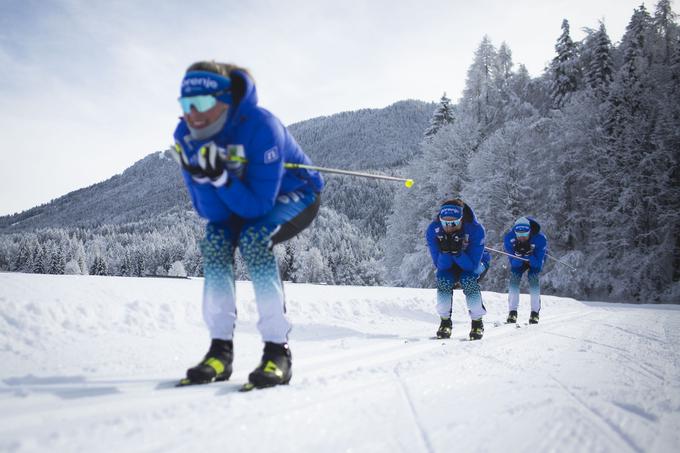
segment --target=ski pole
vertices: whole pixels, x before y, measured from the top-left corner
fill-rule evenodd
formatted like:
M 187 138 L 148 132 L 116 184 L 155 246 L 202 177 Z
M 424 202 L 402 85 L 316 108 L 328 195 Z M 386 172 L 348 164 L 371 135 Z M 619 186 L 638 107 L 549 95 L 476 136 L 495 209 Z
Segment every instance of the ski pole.
M 570 268 L 571 270 L 575 271 L 578 270 L 574 267 L 556 258 L 551 255 L 546 253 L 546 256 L 551 259 Z
M 414 183 L 413 179 L 402 178 L 391 176 L 366 173 L 343 170 L 295 163 L 284 163 L 284 167 L 290 169 L 305 169 L 328 173 L 347 175 L 377 179 L 397 181 L 404 182 L 404 185 L 408 188 L 412 187 Z
M 524 258 L 514 255 L 498 250 L 492 248 L 486 247 L 485 246 L 485 250 L 486 250 L 502 254 L 513 258 L 527 262 L 529 262 L 529 259 Z
M 310 165 L 297 163 L 290 163 L 284 162 L 284 168 L 291 169 L 304 169 L 328 173 L 362 177 L 403 182 L 407 188 L 411 188 L 415 182 L 412 179 L 395 177 L 394 176 L 380 175 L 330 168 Z M 247 163 L 247 159 L 236 155 L 230 155 L 222 159 L 231 162 Z

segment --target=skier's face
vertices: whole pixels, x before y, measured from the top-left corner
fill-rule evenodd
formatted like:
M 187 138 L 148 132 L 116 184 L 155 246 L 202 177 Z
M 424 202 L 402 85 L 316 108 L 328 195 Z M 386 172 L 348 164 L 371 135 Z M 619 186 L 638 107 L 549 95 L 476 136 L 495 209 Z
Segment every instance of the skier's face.
M 228 104 L 218 101 L 217 102 L 214 107 L 204 112 L 200 112 L 192 105 L 189 113 L 185 113 L 184 117 L 190 127 L 197 129 L 201 129 L 211 125 L 213 123 L 228 109 Z

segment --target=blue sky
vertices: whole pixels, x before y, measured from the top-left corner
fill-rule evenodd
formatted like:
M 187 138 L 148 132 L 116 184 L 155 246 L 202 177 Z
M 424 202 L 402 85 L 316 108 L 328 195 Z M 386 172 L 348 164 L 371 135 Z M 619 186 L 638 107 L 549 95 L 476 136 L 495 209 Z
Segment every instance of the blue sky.
M 4 145 L 0 155 L 0 215 L 16 213 L 113 176 L 148 154 L 169 146 L 179 112 L 177 101 L 179 81 L 187 65 L 202 58 L 235 63 L 249 68 L 257 81 L 261 104 L 289 124 L 318 116 L 363 108 L 381 108 L 403 99 L 438 100 L 444 91 L 455 101 L 461 96 L 473 52 L 486 33 L 497 47 L 504 40 L 512 50 L 515 64 L 523 63 L 535 77 L 552 58 L 563 17 L 569 19 L 574 39 L 583 38 L 582 27 L 596 28 L 602 18 L 614 43 L 620 39 L 634 9 L 641 0 L 522 0 L 510 2 L 495 0 L 459 1 L 450 0 L 308 1 L 222 1 L 202 2 L 164 1 L 4 0 L 0 4 L 0 122 Z

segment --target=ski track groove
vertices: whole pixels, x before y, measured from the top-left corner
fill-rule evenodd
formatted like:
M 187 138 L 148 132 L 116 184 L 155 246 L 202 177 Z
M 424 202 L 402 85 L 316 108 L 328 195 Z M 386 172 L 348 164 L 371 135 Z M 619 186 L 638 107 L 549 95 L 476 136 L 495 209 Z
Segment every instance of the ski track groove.
M 666 451 L 669 445 L 659 445 L 661 441 L 677 445 L 677 441 L 680 440 L 680 435 L 678 435 L 678 426 L 672 427 L 673 421 L 671 419 L 674 411 L 680 411 L 680 397 L 678 397 L 677 390 L 680 390 L 680 385 L 674 393 L 671 388 L 673 381 L 669 376 L 677 376 L 680 372 L 680 354 L 673 348 L 673 344 L 679 344 L 680 342 L 676 341 L 671 341 L 671 337 L 680 336 L 676 333 L 680 331 L 680 323 L 676 322 L 674 326 L 670 326 L 672 318 L 668 317 L 663 324 L 663 332 L 666 346 L 665 350 L 670 354 L 669 360 L 664 360 L 664 374 L 662 380 L 663 393 L 664 397 L 663 401 L 667 406 L 662 414 L 659 426 L 663 433 L 665 427 L 669 432 L 675 432 L 675 439 L 671 440 L 661 439 L 656 435 L 653 442 L 648 451 Z
M 638 445 L 635 441 L 617 426 L 610 419 L 588 404 L 551 373 L 542 373 L 548 378 L 555 382 L 573 400 L 584 410 L 591 414 L 595 418 L 594 420 L 608 431 L 614 435 L 614 440 L 625 447 L 639 453 L 644 452 L 644 449 Z M 574 337 L 545 330 L 539 327 L 548 323 L 542 322 L 535 326 L 534 331 L 538 327 L 541 334 L 557 336 L 578 341 L 582 341 L 606 348 L 613 349 L 619 355 L 629 359 L 631 358 L 627 351 L 605 344 L 583 338 Z M 463 351 L 472 355 L 496 362 L 509 367 L 518 365 L 510 361 L 501 359 L 496 355 L 486 354 L 479 350 L 471 350 L 465 347 Z M 502 345 L 524 341 L 536 341 L 536 339 L 529 336 L 517 335 L 509 341 L 502 343 Z M 574 317 L 566 314 L 560 317 L 559 321 L 564 321 L 565 318 L 571 319 L 589 316 L 592 318 L 592 313 L 577 312 Z M 646 373 L 654 377 L 659 378 L 659 376 L 653 373 Z M 602 317 L 604 314 L 597 314 L 596 317 Z M 623 451 L 620 447 L 616 451 Z M 549 321 L 557 321 L 555 318 Z M 591 323 L 596 321 L 591 319 Z M 630 331 L 625 333 L 632 334 Z
M 413 356 L 419 356 L 419 362 L 430 358 L 422 355 L 428 352 L 432 353 L 441 351 L 442 346 L 456 348 L 460 347 L 465 350 L 482 346 L 486 348 L 497 344 L 496 338 L 511 337 L 513 342 L 520 341 L 528 336 L 526 328 L 518 329 L 508 329 L 498 332 L 493 327 L 491 336 L 485 333 L 484 339 L 478 342 L 467 340 L 467 331 L 463 336 L 457 335 L 448 340 L 413 342 L 404 343 L 405 338 L 390 340 L 359 350 L 352 348 L 339 353 L 326 355 L 322 360 L 315 360 L 297 367 L 296 375 L 304 378 L 306 373 L 313 366 L 315 375 L 323 374 L 324 380 L 353 371 L 382 368 L 386 366 L 393 366 L 403 360 Z M 576 311 L 559 315 L 546 320 L 545 324 L 549 325 L 553 323 L 588 315 L 582 311 Z M 456 339 L 465 340 L 461 346 L 455 343 Z M 370 367 L 366 366 L 366 362 L 371 363 Z M 503 347 L 507 342 L 498 345 Z
M 425 449 L 428 453 L 436 453 L 426 429 L 422 424 L 420 417 L 418 414 L 414 404 L 409 390 L 407 386 L 403 381 L 399 372 L 399 364 L 397 364 L 394 369 L 394 373 L 402 395 L 407 403 L 415 425 L 418 431 L 420 437 L 424 445 Z
M 548 371 L 545 375 L 559 385 L 569 397 L 577 403 L 581 408 L 594 416 L 593 420 L 606 429 L 629 448 L 636 452 L 641 452 L 645 451 L 633 437 L 619 426 L 609 417 L 592 405 L 587 403 L 585 399 L 573 391 L 552 373 Z M 658 384 L 664 387 L 663 391 L 667 393 L 664 376 L 649 369 L 648 365 L 644 363 L 639 363 L 639 359 L 633 356 L 629 351 L 583 337 L 579 338 L 553 332 L 545 331 L 547 335 L 559 336 L 594 345 L 611 350 L 619 357 L 618 363 L 627 371 L 639 374 L 653 381 L 658 381 Z M 643 335 L 629 329 L 620 328 L 614 325 L 604 323 L 600 320 L 611 318 L 612 312 L 595 312 L 588 322 L 601 324 L 635 338 L 640 338 L 657 343 L 665 344 L 658 339 Z M 657 421 L 657 416 L 634 405 L 630 405 L 616 401 L 608 401 L 611 405 L 637 417 L 653 422 Z M 587 329 L 583 333 L 587 334 L 591 331 Z M 633 344 L 634 349 L 640 345 Z M 670 341 L 665 343 L 669 345 Z
M 614 434 L 614 440 L 617 440 L 623 443 L 623 446 L 629 448 L 638 453 L 643 453 L 644 451 L 635 441 L 617 426 L 607 417 L 581 399 L 578 395 L 573 392 L 564 384 L 560 380 L 550 373 L 547 375 L 568 395 L 582 408 L 594 416 L 589 418 L 605 428 L 609 432 Z M 623 451 L 624 449 L 620 447 L 615 451 Z
M 640 369 L 637 372 L 648 377 L 654 378 L 659 380 L 663 380 L 663 376 L 649 368 L 649 366 L 638 362 L 627 350 L 620 348 L 611 346 L 604 343 L 582 338 L 574 337 L 564 334 L 553 332 L 544 332 L 545 334 L 570 339 L 576 341 L 590 344 L 610 349 L 626 360 L 630 369 L 630 364 L 635 364 L 633 365 Z

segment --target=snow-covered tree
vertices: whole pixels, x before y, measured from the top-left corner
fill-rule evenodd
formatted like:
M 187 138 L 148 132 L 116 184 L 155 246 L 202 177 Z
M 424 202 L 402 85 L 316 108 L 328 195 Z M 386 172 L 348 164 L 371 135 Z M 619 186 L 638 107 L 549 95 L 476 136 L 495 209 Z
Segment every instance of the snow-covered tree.
M 587 68 L 585 68 L 585 78 L 588 85 L 598 99 L 603 100 L 606 98 L 609 91 L 609 86 L 613 79 L 614 65 L 611 53 L 611 43 L 606 31 L 604 24 L 601 22 L 598 30 L 592 34 L 586 42 L 590 56 L 590 60 Z
M 187 273 L 183 264 L 181 261 L 175 261 L 170 267 L 168 271 L 167 275 L 173 277 L 187 277 Z
M 64 269 L 64 274 L 67 275 L 80 275 L 82 272 L 78 263 L 76 260 L 72 259 L 73 260 L 68 261 L 65 266 Z
M 553 60 L 550 69 L 552 78 L 550 91 L 553 107 L 558 109 L 562 107 L 572 93 L 576 91 L 578 87 L 580 77 L 578 64 L 576 47 L 570 36 L 570 29 L 568 20 L 564 19 L 561 26 L 562 32 L 555 45 L 556 55 Z
M 64 249 L 61 244 L 53 244 L 49 251 L 49 266 L 48 273 L 53 274 L 60 275 L 64 273 L 66 262 L 64 251 Z
M 678 27 L 675 21 L 677 14 L 672 11 L 671 0 L 661 0 L 656 4 L 655 13 L 653 19 L 653 24 L 659 44 L 656 49 L 656 52 L 659 57 L 659 62 L 669 66 L 673 57 L 674 50 L 677 46 L 677 41 L 680 35 Z
M 431 137 L 437 133 L 443 126 L 454 123 L 454 114 L 450 99 L 444 93 L 441 98 L 439 103 L 434 113 L 429 125 L 424 134 L 425 138 Z
M 12 270 L 20 272 L 33 272 L 33 258 L 35 251 L 38 247 L 38 242 L 34 235 L 28 235 L 23 237 L 22 237 L 19 243 L 18 249 L 12 261 Z
M 35 250 L 33 258 L 33 267 L 31 271 L 32 273 L 43 274 L 49 273 L 49 257 L 47 251 L 44 246 L 38 244 Z
M 485 128 L 494 126 L 499 119 L 500 97 L 496 84 L 496 71 L 498 67 L 497 51 L 491 42 L 488 36 L 484 36 L 474 55 L 474 60 L 467 73 L 466 84 L 461 102 L 461 107 L 465 114 L 471 115 L 476 122 L 481 124 Z
M 89 275 L 102 275 L 100 276 L 108 275 L 107 265 L 105 259 L 101 256 L 97 255 L 94 259 L 93 263 L 89 271 Z

